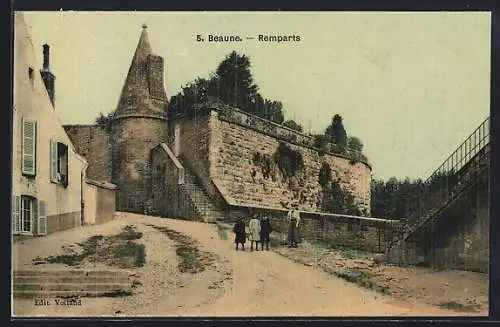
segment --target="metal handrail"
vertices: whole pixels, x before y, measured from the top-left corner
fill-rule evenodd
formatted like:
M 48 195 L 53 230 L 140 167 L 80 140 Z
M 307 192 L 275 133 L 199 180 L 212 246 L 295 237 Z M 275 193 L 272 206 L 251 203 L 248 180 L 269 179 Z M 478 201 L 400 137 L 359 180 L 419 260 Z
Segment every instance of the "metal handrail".
M 466 178 L 468 175 L 464 173 L 466 166 L 474 159 L 480 160 L 480 156 L 484 153 L 485 148 L 490 144 L 490 117 L 488 117 L 467 138 L 464 142 L 460 144 L 457 148 L 424 182 L 424 188 L 419 197 L 419 201 L 415 209 L 410 214 L 410 220 L 416 223 L 422 218 L 438 209 L 440 205 L 446 202 L 464 187 L 467 182 Z

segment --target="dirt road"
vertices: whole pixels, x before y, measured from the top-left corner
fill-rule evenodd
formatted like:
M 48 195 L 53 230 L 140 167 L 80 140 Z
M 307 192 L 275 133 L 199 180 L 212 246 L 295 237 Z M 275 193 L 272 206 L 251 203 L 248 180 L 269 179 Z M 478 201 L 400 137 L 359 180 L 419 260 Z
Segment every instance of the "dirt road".
M 86 236 L 97 233 L 103 235 L 115 233 L 126 224 L 134 224 L 144 235 L 141 242 L 146 245 L 146 266 L 135 269 L 141 285 L 135 295 L 118 298 L 83 298 L 81 306 L 65 307 L 52 306 L 48 307 L 35 306 L 32 300 L 14 300 L 14 311 L 17 315 L 70 316 L 276 316 L 456 316 L 457 312 L 402 301 L 356 286 L 316 268 L 298 264 L 271 251 L 234 251 L 233 236 L 230 232 L 226 241 L 220 238 L 215 225 L 127 214 L 123 214 L 121 218 L 99 226 L 92 226 L 85 231 Z M 195 240 L 199 250 L 216 255 L 216 263 L 199 273 L 181 273 L 178 268 L 179 258 L 176 252 L 176 242 L 151 225 L 170 228 Z M 14 247 L 14 260 L 18 266 L 26 268 L 34 256 L 52 254 L 54 249 L 68 244 L 69 240 L 74 243 L 85 237 L 79 229 L 47 236 L 44 240 L 37 239 L 23 242 Z M 45 269 L 50 265 L 40 265 L 32 268 Z M 40 247 L 42 241 L 46 245 L 47 251 Z M 92 268 L 87 263 L 84 268 Z

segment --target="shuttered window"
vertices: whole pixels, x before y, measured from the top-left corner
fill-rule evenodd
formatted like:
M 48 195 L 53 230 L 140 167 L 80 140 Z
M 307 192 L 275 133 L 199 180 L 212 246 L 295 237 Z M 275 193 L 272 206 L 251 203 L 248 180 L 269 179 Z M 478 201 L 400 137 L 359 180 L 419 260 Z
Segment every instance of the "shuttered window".
M 36 137 L 37 133 L 36 126 L 37 128 L 36 121 L 27 119 L 23 119 L 23 126 L 22 131 L 23 135 L 22 142 L 22 174 L 34 176 L 36 175 Z
M 21 212 L 20 210 L 21 217 L 21 221 L 20 232 L 24 233 L 28 233 L 30 234 L 32 233 L 32 229 L 33 217 L 35 213 L 34 209 L 35 205 L 35 200 L 33 197 L 27 196 L 22 196 L 21 199 Z
M 14 233 L 18 233 L 20 231 L 21 227 L 21 213 L 20 215 L 21 208 L 21 204 L 20 202 L 21 200 L 19 196 L 13 195 L 12 202 L 12 229 Z
M 58 170 L 57 168 L 58 164 L 57 151 L 57 142 L 55 142 L 51 140 L 50 147 L 51 168 L 50 172 L 51 174 L 51 181 L 56 182 L 58 182 L 57 174 Z
M 46 235 L 47 233 L 47 213 L 46 202 L 39 199 L 38 204 L 38 234 L 41 235 Z

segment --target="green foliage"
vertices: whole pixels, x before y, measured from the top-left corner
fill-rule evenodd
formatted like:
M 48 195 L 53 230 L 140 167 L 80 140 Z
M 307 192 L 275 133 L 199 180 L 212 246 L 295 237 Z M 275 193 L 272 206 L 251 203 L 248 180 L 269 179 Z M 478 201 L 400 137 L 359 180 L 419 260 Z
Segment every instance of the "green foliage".
M 181 272 L 199 273 L 205 270 L 204 266 L 200 263 L 200 253 L 198 248 L 192 246 L 186 245 L 182 245 L 177 247 L 176 252 L 180 260 L 178 265 Z
M 303 127 L 299 124 L 297 123 L 293 120 L 288 120 L 283 123 L 284 126 L 299 132 L 303 132 Z
M 401 181 L 393 177 L 385 182 L 381 180 L 372 180 L 371 187 L 371 206 L 372 216 L 388 219 L 397 219 L 406 218 L 420 206 L 422 199 L 421 197 L 425 189 L 425 184 L 419 179 L 411 181 L 408 177 Z
M 363 215 L 363 211 L 359 210 L 355 202 L 352 194 L 346 190 L 343 190 L 339 183 L 336 181 L 331 181 L 329 185 L 323 189 L 322 210 L 326 212 L 341 214 L 353 215 L 358 216 Z
M 303 162 L 302 155 L 299 151 L 294 150 L 284 143 L 280 143 L 274 155 L 274 159 L 275 163 L 283 174 L 284 179 L 289 179 L 297 174 L 301 170 L 303 166 Z
M 323 163 L 319 173 L 319 183 L 323 188 L 327 187 L 330 182 L 332 177 L 330 165 L 329 167 L 328 163 Z
M 133 240 L 142 238 L 143 234 L 142 233 L 137 231 L 135 227 L 136 226 L 128 225 L 124 227 L 122 232 L 116 236 L 119 238 L 125 240 Z
M 329 143 L 333 143 L 338 145 L 342 151 L 345 151 L 347 147 L 347 134 L 342 122 L 342 117 L 336 113 L 332 119 L 331 124 L 326 128 L 325 135 Z
M 328 142 L 328 138 L 323 134 L 314 134 L 316 135 L 312 135 L 314 139 L 314 147 L 318 148 L 319 149 L 323 149 Z
M 228 227 L 217 224 L 217 229 L 218 235 L 221 240 L 227 240 L 228 238 L 227 230 L 229 229 Z
M 261 172 L 264 179 L 269 179 L 267 178 L 272 177 L 273 163 L 272 159 L 269 155 L 256 152 L 253 157 L 253 164 L 261 168 Z
M 363 144 L 360 139 L 354 136 L 352 136 L 348 138 L 348 147 L 353 150 L 357 151 L 362 152 L 363 148 Z
M 128 225 L 123 228 L 121 232 L 115 235 L 105 236 L 98 235 L 92 236 L 83 242 L 76 244 L 80 246 L 82 251 L 76 252 L 70 248 L 69 253 L 48 257 L 43 259 L 37 258 L 34 260 L 38 261 L 42 260 L 48 263 L 61 263 L 70 266 L 77 266 L 85 261 L 94 262 L 102 262 L 108 265 L 124 268 L 132 266 L 141 267 L 145 264 L 146 253 L 144 245 L 136 243 L 133 241 L 142 237 L 142 233 L 136 231 L 134 226 Z
M 410 218 L 412 214 L 424 206 L 428 206 L 434 202 L 443 202 L 443 197 L 450 191 L 457 181 L 457 176 L 451 171 L 447 172 L 438 172 L 434 174 L 424 183 L 421 179 L 413 180 L 406 178 L 403 180 L 398 180 L 393 177 L 385 182 L 381 180 L 372 180 L 371 187 L 371 206 L 372 216 L 389 219 L 393 219 Z
M 375 291 L 386 295 L 390 294 L 388 289 L 377 285 L 374 279 L 374 274 L 370 272 L 363 270 L 355 268 L 350 268 L 340 271 L 335 270 L 330 267 L 325 267 L 324 270 L 328 273 L 335 276 L 343 279 L 351 283 L 353 283 L 365 288 L 374 290 Z
M 444 302 L 438 305 L 441 307 L 459 312 L 478 312 L 477 307 L 476 309 L 475 305 L 469 304 L 465 304 L 459 303 L 455 301 L 447 301 L 449 302 Z
M 114 116 L 114 112 L 111 112 L 106 115 L 105 115 L 101 112 L 100 112 L 98 117 L 95 120 L 96 124 L 107 131 L 111 131 L 112 121 Z
M 139 267 L 143 267 L 145 263 L 145 259 L 146 255 L 145 248 L 144 244 L 138 244 L 132 241 L 128 241 L 125 243 L 116 245 L 113 252 L 116 258 L 121 258 L 128 257 L 133 258 L 133 262 L 134 266 Z
M 208 79 L 199 77 L 182 88 L 181 92 L 171 98 L 168 110 L 169 117 L 173 117 L 187 115 L 191 117 L 195 115 L 202 104 L 213 101 L 219 101 L 225 104 L 233 106 L 247 112 L 272 121 L 278 123 L 284 122 L 283 107 L 281 102 L 264 98 L 258 91 L 258 86 L 254 83 L 251 71 L 251 62 L 249 57 L 233 51 L 225 57 L 223 61 L 219 63 L 215 73 L 210 75 Z

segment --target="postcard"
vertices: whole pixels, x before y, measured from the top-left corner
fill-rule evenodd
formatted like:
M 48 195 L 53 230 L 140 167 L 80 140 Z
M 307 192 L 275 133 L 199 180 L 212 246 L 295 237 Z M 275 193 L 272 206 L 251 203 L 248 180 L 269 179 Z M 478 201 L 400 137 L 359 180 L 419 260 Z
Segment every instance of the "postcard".
M 12 140 L 12 317 L 323 317 L 488 316 L 490 193 L 490 83 L 491 15 L 487 12 L 14 12 Z

